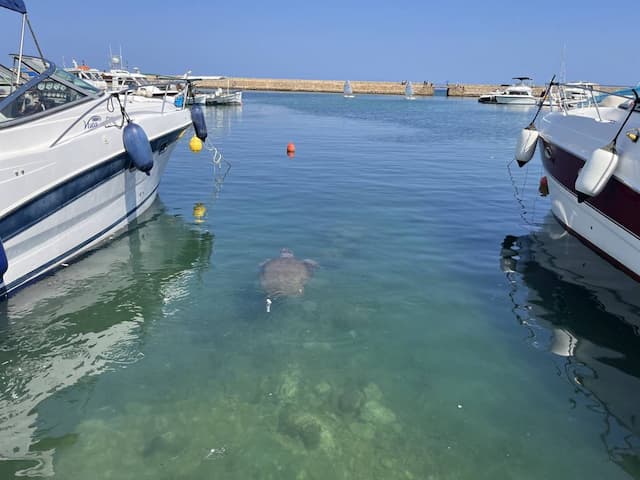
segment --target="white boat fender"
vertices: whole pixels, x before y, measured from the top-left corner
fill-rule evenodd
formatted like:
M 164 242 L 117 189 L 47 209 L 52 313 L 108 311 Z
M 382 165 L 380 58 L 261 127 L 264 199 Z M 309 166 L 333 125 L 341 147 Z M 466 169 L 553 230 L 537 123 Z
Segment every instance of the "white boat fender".
M 6 272 L 7 272 L 8 268 L 8 261 L 4 247 L 1 240 L 0 241 L 0 286 L 3 282 L 3 277 Z
M 605 147 L 596 149 L 580 171 L 575 183 L 575 188 L 578 194 L 578 202 L 581 203 L 590 197 L 598 195 L 604 188 L 613 174 L 618 163 L 619 157 L 614 148 Z
M 555 73 L 549 83 L 549 87 L 545 89 L 541 100 L 538 104 L 538 108 L 529 126 L 522 130 L 516 147 L 515 158 L 519 166 L 522 167 L 529 161 L 530 161 L 535 151 L 539 133 L 535 126 L 535 122 L 554 83 L 555 77 Z
M 208 134 L 207 130 L 206 123 L 202 109 L 199 105 L 193 105 L 191 108 L 191 117 L 192 121 L 197 137 L 204 142 L 206 139 Z
M 529 127 L 522 129 L 516 145 L 515 154 L 515 158 L 519 166 L 521 167 L 531 160 L 535 151 L 539 134 L 539 133 L 532 124 Z
M 153 155 L 148 137 L 142 127 L 136 123 L 130 122 L 125 127 L 123 133 L 123 138 L 125 149 L 135 167 L 148 175 L 153 166 Z

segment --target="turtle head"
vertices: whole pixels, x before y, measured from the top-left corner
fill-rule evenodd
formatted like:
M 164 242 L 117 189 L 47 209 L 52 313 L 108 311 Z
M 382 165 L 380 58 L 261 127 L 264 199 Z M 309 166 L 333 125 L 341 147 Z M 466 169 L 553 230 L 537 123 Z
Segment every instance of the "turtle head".
M 290 249 L 286 248 L 282 248 L 280 254 L 281 258 L 293 258 L 294 256 L 293 252 Z

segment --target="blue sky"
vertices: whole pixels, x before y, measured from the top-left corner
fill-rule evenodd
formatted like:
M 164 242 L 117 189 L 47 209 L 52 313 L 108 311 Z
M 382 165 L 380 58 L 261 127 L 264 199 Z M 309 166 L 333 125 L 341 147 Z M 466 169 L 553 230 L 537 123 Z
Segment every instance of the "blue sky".
M 553 73 L 560 73 L 563 56 L 567 81 L 586 80 L 612 85 L 635 85 L 640 79 L 635 52 L 637 41 L 632 8 L 626 15 L 620 7 L 612 8 L 595 1 L 570 2 L 541 0 L 537 2 L 447 0 L 390 2 L 324 0 L 315 2 L 280 0 L 221 2 L 214 0 L 153 1 L 143 0 L 111 0 L 104 2 L 69 0 L 25 0 L 31 21 L 46 56 L 56 63 L 70 65 L 72 57 L 100 69 L 108 69 L 109 49 L 121 52 L 129 67 L 138 67 L 144 72 L 181 74 L 190 69 L 193 74 L 281 78 L 400 81 L 405 79 L 416 81 L 475 83 L 508 83 L 513 76 L 529 75 L 539 84 L 547 82 Z M 19 16 L 3 9 L 0 13 L 0 37 L 5 52 L 18 50 Z

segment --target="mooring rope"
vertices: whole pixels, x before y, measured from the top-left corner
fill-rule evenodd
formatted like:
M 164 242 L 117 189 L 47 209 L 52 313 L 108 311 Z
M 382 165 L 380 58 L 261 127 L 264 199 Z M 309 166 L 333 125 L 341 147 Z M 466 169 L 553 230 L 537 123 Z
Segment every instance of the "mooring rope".
M 512 159 L 506 166 L 514 192 L 514 197 L 520 208 L 519 214 L 524 223 L 532 227 L 539 226 L 535 219 L 538 196 L 534 195 L 530 211 L 527 207 L 524 197 L 524 192 L 527 186 L 529 174 L 529 168 L 525 168 L 525 175 L 521 187 L 518 187 L 514 174 L 511 168 L 511 166 L 516 159 Z

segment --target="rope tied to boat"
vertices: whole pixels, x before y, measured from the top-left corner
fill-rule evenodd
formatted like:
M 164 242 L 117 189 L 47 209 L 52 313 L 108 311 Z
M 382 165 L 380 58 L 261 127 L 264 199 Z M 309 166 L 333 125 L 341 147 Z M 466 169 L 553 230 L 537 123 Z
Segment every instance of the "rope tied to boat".
M 124 128 L 125 122 L 128 124 L 132 121 L 131 120 L 127 112 L 125 107 L 121 101 L 120 98 L 119 92 L 113 92 L 109 97 L 107 101 L 106 108 L 108 112 L 112 113 L 116 111 L 114 99 L 117 100 L 119 108 L 121 113 L 122 119 L 121 123 L 118 125 L 106 125 L 108 129 L 108 127 L 112 127 L 114 126 L 120 129 Z
M 526 195 L 527 197 L 532 196 L 533 200 L 529 209 L 526 201 L 524 192 L 531 188 L 528 184 L 528 176 L 529 168 L 524 169 L 524 178 L 521 186 L 518 186 L 511 166 L 515 160 L 514 158 L 506 164 L 507 169 L 513 189 L 514 198 L 519 207 L 519 215 L 525 224 L 531 227 L 539 226 L 539 222 L 536 221 L 536 206 L 539 195 Z M 540 164 L 539 169 L 542 174 L 542 167 Z
M 121 126 L 124 125 L 125 120 L 127 124 L 131 122 L 131 120 L 127 112 L 126 111 L 125 105 L 121 102 L 119 94 L 115 94 L 117 100 L 119 105 L 123 120 Z
M 207 139 L 204 144 L 205 148 L 209 151 L 212 152 L 212 159 L 214 166 L 220 167 L 223 159 L 223 155 L 222 154 L 215 145 L 214 145 Z M 228 163 L 225 159 L 225 163 L 227 163 L 228 165 Z
M 212 154 L 212 161 L 214 172 L 214 199 L 217 199 L 219 195 L 226 177 L 231 168 L 231 163 L 224 158 L 220 150 L 207 138 L 203 144 L 204 148 Z M 226 166 L 224 170 L 222 165 L 223 161 Z

